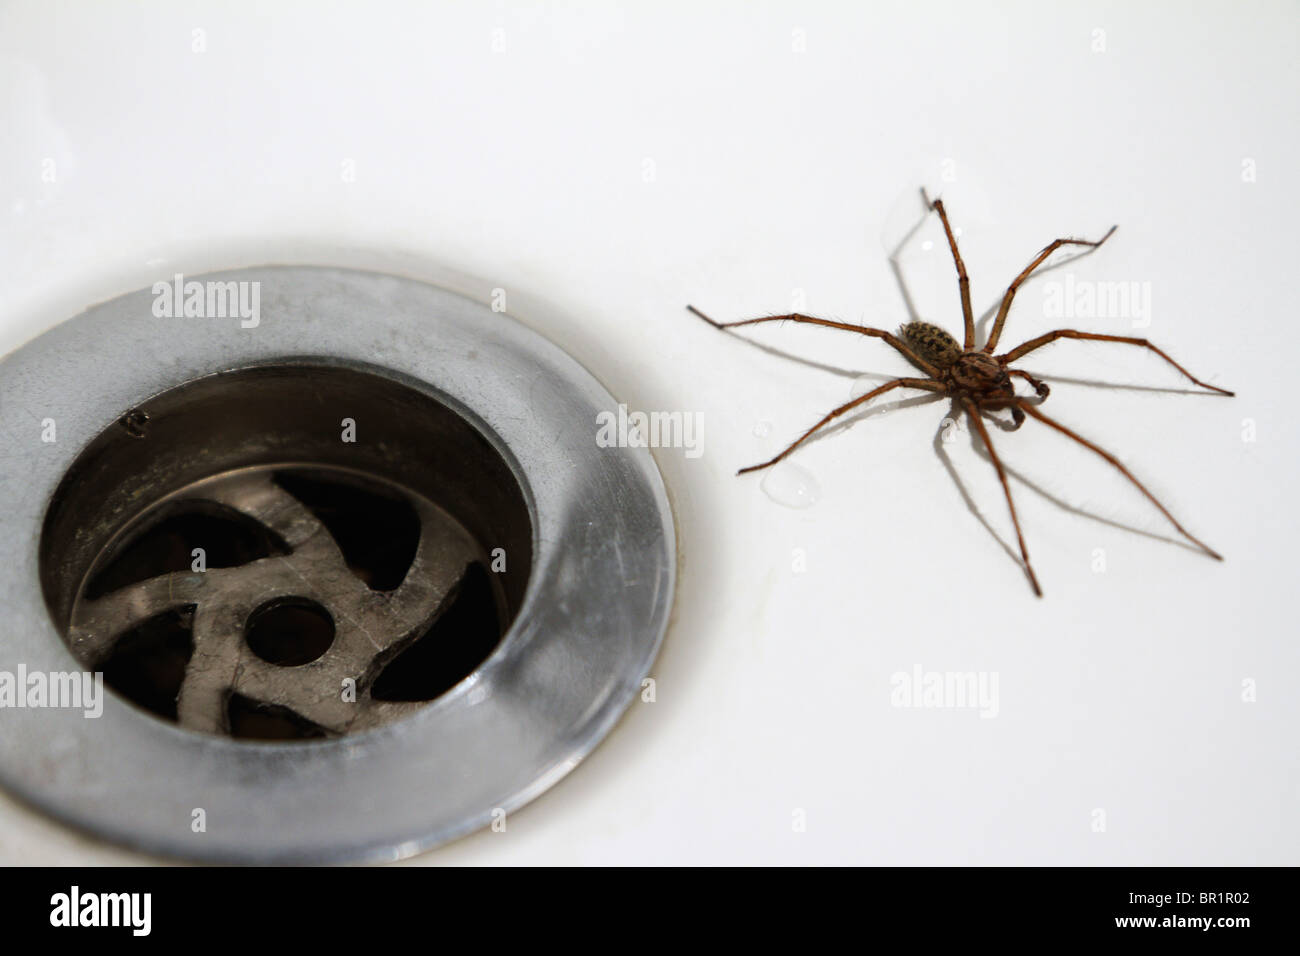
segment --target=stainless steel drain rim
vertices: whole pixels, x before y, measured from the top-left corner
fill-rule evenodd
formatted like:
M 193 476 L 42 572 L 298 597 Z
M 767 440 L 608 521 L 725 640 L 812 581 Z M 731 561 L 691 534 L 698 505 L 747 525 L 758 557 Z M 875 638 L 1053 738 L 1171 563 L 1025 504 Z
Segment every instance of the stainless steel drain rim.
M 351 737 L 286 745 L 239 741 L 182 731 L 106 692 L 102 717 L 88 720 L 79 710 L 0 707 L 0 783 L 43 811 L 98 835 L 145 850 L 194 859 L 237 862 L 325 862 L 397 859 L 477 829 L 534 798 L 572 769 L 608 732 L 639 690 L 658 650 L 672 608 L 676 540 L 662 479 L 646 449 L 597 447 L 596 415 L 616 402 L 583 368 L 559 349 L 509 318 L 443 289 L 399 277 L 330 268 L 264 267 L 190 278 L 205 281 L 260 282 L 261 324 L 245 330 L 236 317 L 155 318 L 150 289 L 101 304 L 48 332 L 0 361 L 0 496 L 0 600 L 8 618 L 0 642 L 0 672 L 63 673 L 81 670 L 44 606 L 39 575 L 38 542 L 49 497 L 82 448 L 116 418 L 156 394 L 203 376 L 249 366 L 294 362 L 350 366 L 392 378 L 441 400 L 477 426 L 511 466 L 529 502 L 535 535 L 532 573 L 520 612 L 496 651 L 468 680 L 405 720 Z M 57 441 L 39 440 L 46 419 L 55 421 Z

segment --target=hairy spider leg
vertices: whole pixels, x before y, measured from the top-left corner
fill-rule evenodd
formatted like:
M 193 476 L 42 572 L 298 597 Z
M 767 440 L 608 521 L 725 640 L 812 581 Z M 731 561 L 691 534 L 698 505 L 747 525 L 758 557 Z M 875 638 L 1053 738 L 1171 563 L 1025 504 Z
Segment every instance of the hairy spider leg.
M 919 356 L 893 334 L 885 330 L 822 319 L 797 313 L 784 315 L 768 316 L 724 323 L 715 321 L 693 306 L 687 305 L 688 310 L 716 328 L 723 330 L 743 326 L 767 322 L 792 321 L 843 330 L 881 339 L 903 355 L 908 361 L 932 377 L 939 378 L 939 369 Z
M 949 223 L 945 208 L 941 199 L 935 199 L 931 205 L 938 214 L 942 223 L 958 274 L 960 295 L 964 324 L 964 349 L 969 350 L 975 348 L 975 327 L 970 295 L 970 284 L 964 263 L 959 253 L 956 239 Z
M 991 354 L 999 339 L 1015 294 L 1019 287 L 1029 276 L 1038 267 L 1057 249 L 1064 245 L 1080 245 L 1090 247 L 1094 249 L 1100 247 L 1116 230 L 1118 226 L 1113 226 L 1100 240 L 1094 241 L 1065 238 L 1055 240 L 1040 252 L 1037 256 L 1008 287 L 998 310 L 990 336 L 982 350 Z
M 1035 390 L 1039 398 L 1047 398 L 1050 394 L 1050 388 L 1047 383 L 1041 381 L 1029 373 L 1025 371 L 1017 369 L 1006 369 L 1007 373 L 1012 376 L 1020 377 L 1028 381 Z
M 1041 597 L 1042 592 L 1030 561 L 1005 471 L 995 450 L 990 436 L 981 419 L 979 409 L 971 399 L 963 397 L 962 403 L 982 440 L 989 454 L 1004 492 L 1016 533 L 1025 570 L 1036 596 Z
M 1189 533 L 1172 515 L 1165 507 L 1115 456 L 1063 425 L 1050 418 L 1028 403 L 1022 401 L 1018 404 L 1029 415 L 1039 420 L 1099 455 L 1123 474 L 1149 499 L 1183 536 L 1216 560 L 1222 560 L 1222 556 Z
M 930 380 L 911 378 L 900 378 L 886 383 L 834 409 L 775 457 L 763 463 L 740 469 L 737 474 L 743 474 L 763 469 L 774 465 L 789 455 L 802 443 L 827 424 L 854 408 L 879 395 L 896 388 L 905 387 L 943 393 L 947 391 L 946 387 L 940 383 Z
M 1201 381 L 1176 362 L 1166 353 L 1146 339 L 1084 332 L 1067 329 L 1060 329 L 1042 335 L 1030 340 L 998 357 L 999 363 L 1008 364 L 1041 347 L 1062 338 L 1070 339 L 1111 342 L 1134 345 L 1147 348 L 1158 355 L 1196 385 L 1226 396 L 1234 396 L 1233 392 Z

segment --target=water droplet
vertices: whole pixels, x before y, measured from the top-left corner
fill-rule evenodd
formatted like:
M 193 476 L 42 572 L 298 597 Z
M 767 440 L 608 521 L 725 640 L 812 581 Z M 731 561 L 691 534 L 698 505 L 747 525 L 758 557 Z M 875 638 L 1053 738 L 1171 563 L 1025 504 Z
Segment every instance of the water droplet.
M 761 483 L 761 487 L 765 494 L 775 502 L 789 508 L 807 508 L 819 500 L 821 492 L 820 485 L 814 476 L 804 468 L 789 461 L 782 461 L 767 471 Z
M 763 438 L 767 437 L 771 433 L 772 427 L 772 423 L 765 420 L 761 420 L 754 425 L 753 433 L 756 437 Z

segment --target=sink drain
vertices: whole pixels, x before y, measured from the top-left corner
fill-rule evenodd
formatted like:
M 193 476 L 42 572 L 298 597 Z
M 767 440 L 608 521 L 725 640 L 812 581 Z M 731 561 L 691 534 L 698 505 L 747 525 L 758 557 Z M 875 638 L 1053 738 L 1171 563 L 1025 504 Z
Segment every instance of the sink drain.
M 380 507 L 341 476 L 277 468 L 243 471 L 196 484 L 149 511 L 122 533 L 123 541 L 93 567 L 73 607 L 68 638 L 74 652 L 87 669 L 104 671 L 108 685 L 146 708 L 191 729 L 247 737 L 227 708 L 288 709 L 288 722 L 266 724 L 272 738 L 315 737 L 354 732 L 404 715 L 409 707 L 384 701 L 384 688 L 421 681 L 410 660 L 418 654 L 429 701 L 471 673 L 499 641 L 502 606 L 491 594 L 487 555 L 462 526 L 430 501 L 396 491 L 385 503 L 403 519 L 400 528 L 356 528 L 365 538 L 349 541 L 347 522 L 365 523 Z M 448 680 L 435 680 L 448 666 L 439 657 L 465 660 L 469 667 Z M 454 605 L 472 600 L 478 605 L 473 618 L 448 613 Z M 335 500 L 326 508 L 312 507 L 305 487 Z M 250 560 L 233 563 L 223 552 L 244 552 Z M 444 616 L 457 618 L 458 630 L 446 634 Z M 490 585 L 461 590 L 469 577 Z M 130 580 L 119 588 L 104 584 L 105 579 Z M 482 648 L 466 660 L 465 644 Z M 50 556 L 66 554 L 65 548 L 50 545 Z M 205 567 L 211 550 L 220 564 Z
M 157 319 L 149 291 L 105 302 L 0 361 L 0 422 L 11 437 L 0 457 L 0 481 L 12 506 L 4 516 L 0 593 L 15 625 L 0 643 L 0 673 L 100 672 L 108 689 L 99 718 L 60 703 L 0 708 L 0 782 L 45 811 L 112 839 L 179 856 L 230 861 L 313 861 L 396 858 L 477 828 L 538 794 L 582 760 L 632 699 L 655 656 L 671 606 L 675 545 L 661 480 L 645 449 L 597 447 L 595 417 L 616 402 L 570 358 L 517 323 L 452 293 L 411 280 L 344 270 L 280 267 L 205 277 L 211 283 L 253 282 L 261 289 L 261 318 L 254 328 L 216 318 Z
M 241 737 L 296 739 L 344 735 L 403 717 L 470 675 L 495 647 L 521 598 L 532 555 L 532 527 L 525 499 L 506 462 L 466 420 L 407 386 L 365 371 L 300 364 L 223 372 L 153 397 L 134 416 L 148 422 L 131 429 L 112 424 L 83 451 L 56 491 L 42 533 L 42 576 L 47 603 L 80 663 L 139 706 L 192 730 Z

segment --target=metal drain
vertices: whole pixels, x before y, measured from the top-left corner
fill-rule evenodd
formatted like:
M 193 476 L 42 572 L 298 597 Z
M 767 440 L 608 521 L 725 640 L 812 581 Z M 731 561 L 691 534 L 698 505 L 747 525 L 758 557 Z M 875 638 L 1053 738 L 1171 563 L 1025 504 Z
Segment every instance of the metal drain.
M 421 702 L 389 701 L 371 692 L 384 685 L 400 655 L 421 641 L 442 638 L 421 663 L 424 670 L 437 669 L 436 655 L 463 659 L 465 643 L 487 628 L 491 643 L 444 690 L 473 671 L 497 642 L 504 599 L 478 609 L 479 627 L 447 635 L 430 634 L 459 597 L 470 570 L 489 567 L 490 556 L 456 520 L 425 498 L 393 490 L 390 502 L 406 504 L 413 533 L 403 541 L 395 528 L 367 554 L 350 562 L 331 520 L 366 521 L 375 510 L 363 500 L 340 516 L 337 491 L 358 482 L 356 477 L 302 469 L 245 469 L 191 485 L 144 512 L 96 562 L 73 606 L 68 639 L 76 656 L 88 669 L 104 671 L 111 688 L 188 729 L 245 737 L 312 738 L 360 731 L 409 714 Z M 253 521 L 257 532 L 280 552 L 236 564 L 193 571 L 194 554 L 206 554 L 242 528 L 222 529 L 221 510 Z M 303 489 L 326 490 L 335 514 L 322 518 Z M 185 635 L 181 655 L 164 640 L 136 639 L 148 631 Z M 399 551 L 400 578 L 377 580 L 393 549 Z M 250 724 L 232 718 L 231 707 L 262 712 L 264 720 Z M 103 579 L 124 574 L 136 581 L 104 592 Z M 208 518 L 200 527 L 184 520 L 198 514 Z
M 597 447 L 595 416 L 617 404 L 573 359 L 506 317 L 446 291 L 414 281 L 346 270 L 276 267 L 201 277 L 207 284 L 254 283 L 263 303 L 256 328 L 219 318 L 158 319 L 150 290 L 105 302 L 0 361 L 0 424 L 11 438 L 0 454 L 0 487 L 12 506 L 0 516 L 0 598 L 10 610 L 11 629 L 0 641 L 0 671 L 49 674 L 98 669 L 111 689 L 99 718 L 62 706 L 0 707 L 0 782 L 44 811 L 101 835 L 151 850 L 198 859 L 284 862 L 396 858 L 473 830 L 526 802 L 579 763 L 633 698 L 657 651 L 671 606 L 675 553 L 671 518 L 659 475 L 645 449 Z

